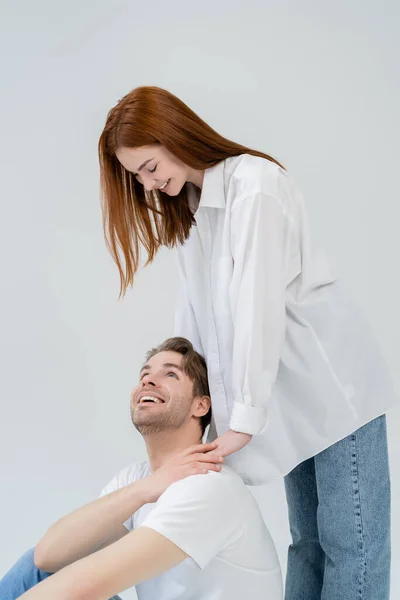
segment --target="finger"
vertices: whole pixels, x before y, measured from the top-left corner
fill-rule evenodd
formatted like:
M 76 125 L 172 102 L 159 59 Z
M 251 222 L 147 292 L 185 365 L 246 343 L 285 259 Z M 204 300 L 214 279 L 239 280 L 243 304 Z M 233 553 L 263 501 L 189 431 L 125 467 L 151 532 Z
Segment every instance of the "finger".
M 195 469 L 200 471 L 201 472 L 207 472 L 210 470 L 214 471 L 218 471 L 221 469 L 221 465 L 219 465 L 212 463 L 196 462 L 198 463 L 194 463 L 194 467 Z
M 223 457 L 217 454 L 213 453 L 206 453 L 204 454 L 194 454 L 189 456 L 184 459 L 186 463 L 194 461 L 208 462 L 212 462 L 219 463 L 224 461 Z
M 217 456 L 223 458 L 224 454 L 223 455 L 223 450 L 219 447 L 217 447 L 217 448 L 208 452 L 204 453 L 204 456 Z
M 213 443 L 195 445 L 190 447 L 186 450 L 184 454 L 187 455 L 197 453 L 203 453 L 209 451 L 210 451 L 216 448 L 217 444 L 213 442 Z
M 183 459 L 181 464 L 186 465 L 184 464 L 189 464 L 195 462 L 206 462 L 221 463 L 225 460 L 223 458 L 217 455 L 201 454 L 193 454 Z
M 221 470 L 222 466 L 221 464 L 208 463 L 207 468 L 207 470 L 217 471 L 217 472 Z

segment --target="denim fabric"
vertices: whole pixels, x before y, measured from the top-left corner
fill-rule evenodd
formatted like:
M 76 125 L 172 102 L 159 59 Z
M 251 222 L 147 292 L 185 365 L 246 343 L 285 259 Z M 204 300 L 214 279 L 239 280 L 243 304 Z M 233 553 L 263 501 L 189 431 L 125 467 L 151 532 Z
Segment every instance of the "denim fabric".
M 285 479 L 292 543 L 289 548 L 285 600 L 389 600 L 390 572 L 390 483 L 385 416 L 381 416 L 319 454 L 297 466 Z

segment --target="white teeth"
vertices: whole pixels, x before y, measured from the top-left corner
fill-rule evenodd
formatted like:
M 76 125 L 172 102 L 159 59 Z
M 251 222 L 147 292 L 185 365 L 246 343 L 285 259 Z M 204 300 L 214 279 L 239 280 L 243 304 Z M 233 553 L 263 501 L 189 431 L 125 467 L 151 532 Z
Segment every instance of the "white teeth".
M 140 403 L 142 403 L 146 401 L 150 401 L 156 403 L 163 403 L 161 399 L 151 396 L 144 396 L 140 399 Z
M 161 185 L 159 189 L 162 190 L 167 186 L 169 180 L 166 181 L 168 182 L 165 182 L 162 186 Z

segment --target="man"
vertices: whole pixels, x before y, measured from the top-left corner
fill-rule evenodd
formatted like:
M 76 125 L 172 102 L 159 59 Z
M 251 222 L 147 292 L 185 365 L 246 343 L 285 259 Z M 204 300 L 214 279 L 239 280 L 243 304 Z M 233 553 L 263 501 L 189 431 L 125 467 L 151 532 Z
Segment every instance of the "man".
M 250 594 L 253 600 L 282 600 L 281 574 L 275 549 L 255 501 L 239 476 L 227 467 L 221 465 L 222 459 L 213 452 L 217 445 L 201 444 L 205 428 L 210 423 L 211 411 L 205 361 L 186 339 L 173 337 L 147 353 L 138 384 L 131 394 L 131 421 L 144 437 L 150 461 L 124 468 L 104 489 L 100 498 L 63 518 L 51 527 L 34 551 L 26 554 L 0 583 L 0 600 L 11 600 L 20 596 L 24 600 L 104 600 L 134 585 L 140 600 L 242 600 L 245 594 Z

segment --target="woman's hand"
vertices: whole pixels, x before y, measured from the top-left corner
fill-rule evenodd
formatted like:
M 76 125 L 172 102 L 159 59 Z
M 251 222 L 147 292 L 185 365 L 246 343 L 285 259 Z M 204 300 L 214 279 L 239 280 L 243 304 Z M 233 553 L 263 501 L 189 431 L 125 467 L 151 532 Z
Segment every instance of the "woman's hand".
M 141 481 L 141 492 L 146 503 L 156 502 L 161 495 L 171 484 L 188 476 L 198 474 L 205 474 L 209 471 L 219 471 L 223 462 L 223 458 L 217 450 L 217 443 L 212 443 L 195 445 L 188 448 L 184 451 L 175 456 L 150 475 Z
M 229 430 L 215 440 L 217 447 L 214 451 L 221 456 L 228 456 L 233 453 L 241 449 L 249 443 L 252 439 L 252 435 L 244 433 L 236 432 L 232 430 Z

